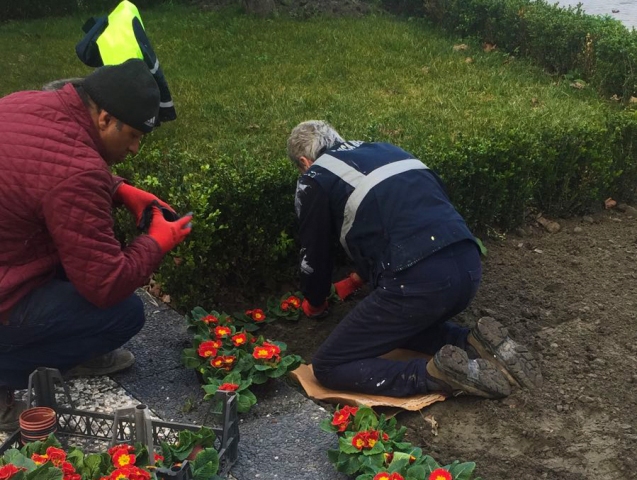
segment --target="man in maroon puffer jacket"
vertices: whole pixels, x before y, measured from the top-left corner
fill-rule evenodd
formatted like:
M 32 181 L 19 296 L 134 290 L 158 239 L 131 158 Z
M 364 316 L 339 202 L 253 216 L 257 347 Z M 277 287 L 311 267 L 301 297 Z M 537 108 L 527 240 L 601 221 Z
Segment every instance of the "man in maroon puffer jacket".
M 120 347 L 142 328 L 144 321 L 143 305 L 133 292 L 145 284 L 164 256 L 190 233 L 190 215 L 173 222 L 166 221 L 157 205 L 171 208 L 153 195 L 129 185 L 110 173 L 108 167 L 138 152 L 141 137 L 153 129 L 160 102 L 157 84 L 143 61 L 134 59 L 119 65 L 99 68 L 78 84 L 68 84 L 59 90 L 18 92 L 0 99 L 0 429 L 15 429 L 23 404 L 13 401 L 13 390 L 26 387 L 29 374 L 39 366 L 56 368 L 71 375 L 92 375 L 109 374 L 131 366 L 134 361 L 132 354 Z M 114 235 L 112 208 L 122 203 L 139 221 L 145 208 L 152 203 L 152 220 L 147 234 L 139 236 L 124 249 Z

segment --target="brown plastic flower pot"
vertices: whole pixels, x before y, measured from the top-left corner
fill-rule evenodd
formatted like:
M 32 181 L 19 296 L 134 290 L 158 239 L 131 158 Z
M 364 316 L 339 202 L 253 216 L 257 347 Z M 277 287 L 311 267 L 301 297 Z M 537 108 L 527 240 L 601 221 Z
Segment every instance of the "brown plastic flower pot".
M 23 442 L 29 442 L 46 439 L 50 434 L 56 431 L 57 427 L 57 419 L 55 410 L 47 407 L 36 407 L 23 411 L 19 418 L 20 428 Z

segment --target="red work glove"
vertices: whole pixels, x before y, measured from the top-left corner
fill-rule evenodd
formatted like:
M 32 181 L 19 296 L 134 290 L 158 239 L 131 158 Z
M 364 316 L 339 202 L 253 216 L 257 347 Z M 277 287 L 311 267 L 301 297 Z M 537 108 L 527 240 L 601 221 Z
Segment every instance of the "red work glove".
M 162 206 L 174 212 L 174 209 L 169 205 L 154 195 L 150 193 L 132 186 L 123 182 L 114 193 L 114 200 L 122 203 L 135 217 L 137 226 L 140 223 L 144 209 L 155 200 L 157 202 Z
M 319 307 L 315 307 L 310 304 L 307 299 L 304 299 L 301 306 L 304 313 L 308 318 L 317 319 L 325 317 L 328 313 L 328 304 L 327 300 Z
M 364 285 L 364 282 L 359 275 L 353 272 L 346 278 L 334 284 L 336 292 L 340 299 L 344 300 L 354 293 L 357 290 Z
M 192 227 L 191 223 L 192 215 L 188 214 L 181 218 L 173 222 L 166 221 L 161 211 L 157 206 L 152 206 L 152 220 L 147 234 L 158 243 L 163 253 L 165 254 L 183 241 L 190 232 Z

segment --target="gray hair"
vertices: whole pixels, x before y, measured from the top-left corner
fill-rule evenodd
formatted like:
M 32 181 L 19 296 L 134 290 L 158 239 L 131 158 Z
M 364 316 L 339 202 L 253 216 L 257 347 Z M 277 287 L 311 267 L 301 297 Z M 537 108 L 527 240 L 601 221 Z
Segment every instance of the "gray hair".
M 317 120 L 311 120 L 300 123 L 292 131 L 287 142 L 287 147 L 288 155 L 293 162 L 298 165 L 301 157 L 305 157 L 312 161 L 316 160 L 322 151 L 344 141 L 335 129 L 325 121 Z

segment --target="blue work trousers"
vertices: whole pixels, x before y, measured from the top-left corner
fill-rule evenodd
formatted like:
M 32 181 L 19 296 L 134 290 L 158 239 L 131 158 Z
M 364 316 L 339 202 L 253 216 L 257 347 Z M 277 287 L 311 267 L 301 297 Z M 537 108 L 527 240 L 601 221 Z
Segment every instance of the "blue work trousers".
M 386 272 L 382 275 L 376 288 L 352 310 L 337 326 L 315 354 L 312 364 L 315 375 L 321 384 L 329 388 L 370 394 L 401 397 L 428 392 L 425 378 L 426 360 L 396 361 L 376 358 L 398 348 L 402 348 L 433 355 L 444 345 L 451 344 L 464 349 L 469 330 L 447 321 L 468 307 L 477 292 L 481 277 L 481 264 L 478 247 L 471 241 L 463 241 L 449 246 L 403 271 L 394 273 Z
M 120 347 L 142 329 L 145 319 L 142 300 L 133 295 L 113 307 L 101 309 L 88 302 L 68 280 L 56 278 L 29 293 L 10 312 L 8 324 L 0 324 L 0 386 L 16 389 L 27 388 L 29 375 L 38 367 L 56 368 L 63 372 L 86 361 Z

